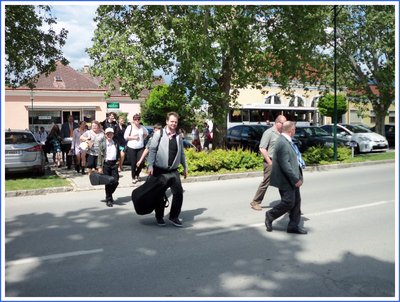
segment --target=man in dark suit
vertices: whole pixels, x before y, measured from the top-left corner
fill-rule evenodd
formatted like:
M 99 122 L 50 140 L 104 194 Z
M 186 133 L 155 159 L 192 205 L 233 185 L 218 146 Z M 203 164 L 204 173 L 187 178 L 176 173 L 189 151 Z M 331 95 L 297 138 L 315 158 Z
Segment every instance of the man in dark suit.
M 278 188 L 281 196 L 281 202 L 266 212 L 265 223 L 268 232 L 272 232 L 272 222 L 283 215 L 288 212 L 290 221 L 287 227 L 287 233 L 304 234 L 308 232 L 299 226 L 301 215 L 300 209 L 301 205 L 300 187 L 303 183 L 302 166 L 303 162 L 299 153 L 300 158 L 296 153 L 296 146 L 293 145 L 292 138 L 295 133 L 295 123 L 291 121 L 286 121 L 282 127 L 282 134 L 276 141 L 272 167 L 270 184 Z
M 62 157 L 63 162 L 65 162 L 65 155 L 68 154 L 71 148 L 73 133 L 74 129 L 78 128 L 78 124 L 74 122 L 74 119 L 72 115 L 69 115 L 67 121 L 61 125 L 61 135 L 62 141 L 61 145 Z M 71 170 L 72 160 L 72 156 L 67 156 L 67 168 Z

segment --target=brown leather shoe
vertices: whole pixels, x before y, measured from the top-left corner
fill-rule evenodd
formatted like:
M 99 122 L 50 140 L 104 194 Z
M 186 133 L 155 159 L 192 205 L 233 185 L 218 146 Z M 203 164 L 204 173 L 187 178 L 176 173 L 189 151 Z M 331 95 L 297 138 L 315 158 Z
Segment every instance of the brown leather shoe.
M 263 210 L 262 209 L 260 204 L 255 201 L 252 201 L 250 204 L 252 209 L 259 211 Z

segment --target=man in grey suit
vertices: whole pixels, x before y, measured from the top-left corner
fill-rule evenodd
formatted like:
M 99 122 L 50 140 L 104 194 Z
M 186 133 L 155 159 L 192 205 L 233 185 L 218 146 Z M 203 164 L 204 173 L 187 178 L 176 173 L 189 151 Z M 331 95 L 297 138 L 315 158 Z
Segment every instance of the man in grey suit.
M 299 226 L 301 215 L 300 209 L 301 205 L 300 187 L 303 183 L 302 167 L 294 146 L 293 147 L 292 138 L 295 133 L 295 123 L 291 121 L 286 121 L 282 127 L 282 135 L 276 140 L 272 167 L 270 184 L 278 188 L 281 196 L 281 202 L 266 212 L 265 223 L 268 232 L 272 232 L 272 222 L 283 215 L 288 212 L 290 220 L 287 229 L 287 233 L 302 234 L 307 234 L 307 231 L 300 227 Z

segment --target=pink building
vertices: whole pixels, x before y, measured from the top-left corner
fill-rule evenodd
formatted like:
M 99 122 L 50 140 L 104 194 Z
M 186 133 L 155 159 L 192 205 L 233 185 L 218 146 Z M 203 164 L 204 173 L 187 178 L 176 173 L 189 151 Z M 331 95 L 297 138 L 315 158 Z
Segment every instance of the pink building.
M 132 116 L 136 113 L 140 113 L 140 104 L 144 102 L 150 91 L 143 91 L 139 99 L 132 99 L 128 96 L 123 95 L 113 92 L 110 98 L 105 97 L 106 89 L 99 87 L 99 81 L 90 76 L 88 66 L 85 67 L 83 72 L 79 72 L 68 66 L 57 63 L 56 71 L 51 73 L 47 76 L 41 75 L 35 87 L 32 91 L 27 87 L 20 87 L 16 89 L 8 88 L 5 89 L 5 129 L 24 129 L 28 128 L 32 130 L 36 126 L 44 126 L 48 132 L 54 123 L 60 125 L 66 120 L 68 115 L 73 115 L 76 122 L 83 120 L 89 123 L 93 120 L 103 121 L 106 117 L 106 112 L 128 112 L 128 121 L 132 121 Z M 158 84 L 162 84 L 164 80 L 160 80 Z

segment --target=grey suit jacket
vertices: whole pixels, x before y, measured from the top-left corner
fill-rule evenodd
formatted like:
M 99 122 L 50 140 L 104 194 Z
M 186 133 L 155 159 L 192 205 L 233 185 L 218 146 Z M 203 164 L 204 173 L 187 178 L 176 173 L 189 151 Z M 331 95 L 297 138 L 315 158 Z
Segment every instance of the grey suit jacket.
M 288 140 L 282 135 L 276 140 L 275 147 L 272 167 L 270 184 L 275 187 L 279 188 L 281 190 L 291 190 L 295 189 L 295 185 L 298 181 L 303 179 L 301 169 L 299 166 L 294 148 Z

